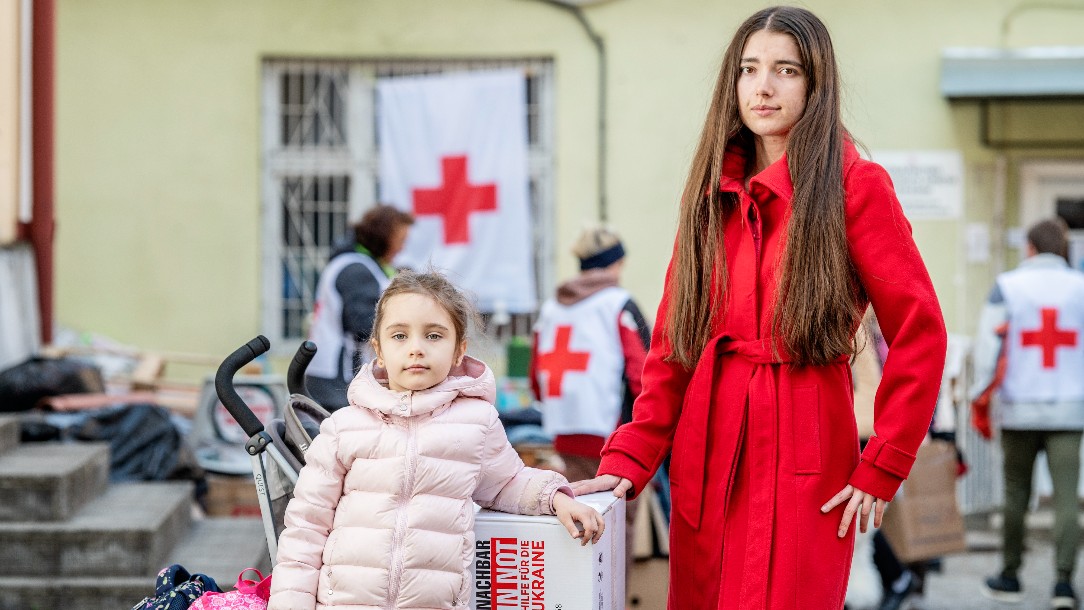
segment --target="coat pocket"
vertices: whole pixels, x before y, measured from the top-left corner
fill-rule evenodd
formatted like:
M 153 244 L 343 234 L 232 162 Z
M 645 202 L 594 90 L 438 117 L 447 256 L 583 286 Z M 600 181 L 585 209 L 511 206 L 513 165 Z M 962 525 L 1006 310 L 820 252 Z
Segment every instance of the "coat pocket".
M 796 474 L 817 474 L 821 472 L 821 455 L 819 399 L 818 388 L 814 386 L 793 388 L 791 405 L 792 411 L 792 431 Z

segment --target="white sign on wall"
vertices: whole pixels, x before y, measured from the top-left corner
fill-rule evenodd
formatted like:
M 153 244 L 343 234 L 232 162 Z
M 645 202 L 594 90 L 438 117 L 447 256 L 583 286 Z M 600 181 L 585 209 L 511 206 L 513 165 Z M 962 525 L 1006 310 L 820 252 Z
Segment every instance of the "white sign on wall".
M 960 218 L 963 207 L 963 157 L 958 151 L 946 150 L 917 151 L 876 151 L 872 153 L 873 160 L 881 165 L 888 171 L 905 214 L 910 220 L 950 220 Z
M 974 222 L 966 224 L 965 233 L 967 260 L 970 263 L 989 263 L 991 256 L 991 234 L 989 224 L 981 222 Z

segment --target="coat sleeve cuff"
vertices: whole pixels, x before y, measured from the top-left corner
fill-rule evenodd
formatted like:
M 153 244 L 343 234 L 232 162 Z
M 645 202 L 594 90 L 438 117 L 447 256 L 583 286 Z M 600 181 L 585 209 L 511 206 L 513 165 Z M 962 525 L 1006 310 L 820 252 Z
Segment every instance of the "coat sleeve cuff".
M 881 499 L 889 501 L 893 499 L 898 489 L 908 474 L 915 460 L 915 456 L 885 442 L 875 435 L 868 442 L 862 454 L 860 463 L 852 475 L 849 482 L 854 487 Z
M 610 438 L 603 450 L 600 466 L 597 474 L 610 474 L 630 480 L 634 486 L 627 498 L 634 498 L 646 486 L 653 476 L 655 470 L 645 456 L 639 455 L 642 451 L 641 447 L 615 435 Z
M 548 485 L 545 492 L 545 496 L 548 497 L 548 502 L 541 504 L 544 510 L 543 514 L 550 515 L 556 515 L 556 510 L 554 504 L 554 500 L 557 494 L 563 494 L 571 498 L 576 498 L 575 494 L 569 485 L 563 478 Z

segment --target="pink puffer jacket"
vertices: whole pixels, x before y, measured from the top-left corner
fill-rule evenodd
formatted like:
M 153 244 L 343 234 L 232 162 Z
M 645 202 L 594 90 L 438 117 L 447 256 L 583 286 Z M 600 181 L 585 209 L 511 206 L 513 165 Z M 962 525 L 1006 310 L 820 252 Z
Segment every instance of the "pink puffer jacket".
M 468 574 L 474 546 L 474 504 L 518 514 L 553 514 L 552 498 L 559 491 L 572 495 L 565 478 L 554 472 L 526 468 L 507 439 L 493 404 L 496 392 L 493 374 L 484 363 L 468 357 L 443 383 L 421 392 L 395 392 L 388 389 L 384 370 L 366 364 L 351 383 L 348 393 L 350 404 L 326 419 L 309 450 L 286 515 L 273 576 L 269 610 L 302 610 L 331 607 L 357 609 L 467 609 L 472 584 Z

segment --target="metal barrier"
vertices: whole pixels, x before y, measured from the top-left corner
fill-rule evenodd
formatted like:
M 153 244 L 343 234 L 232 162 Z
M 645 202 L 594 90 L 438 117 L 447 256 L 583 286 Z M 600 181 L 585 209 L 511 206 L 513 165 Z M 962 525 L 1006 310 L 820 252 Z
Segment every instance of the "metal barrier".
M 998 437 L 988 440 L 982 437 L 971 424 L 971 413 L 968 392 L 973 380 L 973 367 L 970 338 L 958 335 L 949 335 L 949 349 L 941 391 L 939 409 L 949 409 L 955 416 L 956 444 L 963 454 L 968 466 L 967 473 L 957 481 L 957 496 L 961 513 L 965 515 L 989 513 L 1000 509 L 1004 498 L 1002 474 L 1002 455 Z

